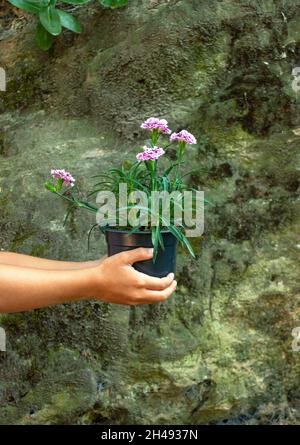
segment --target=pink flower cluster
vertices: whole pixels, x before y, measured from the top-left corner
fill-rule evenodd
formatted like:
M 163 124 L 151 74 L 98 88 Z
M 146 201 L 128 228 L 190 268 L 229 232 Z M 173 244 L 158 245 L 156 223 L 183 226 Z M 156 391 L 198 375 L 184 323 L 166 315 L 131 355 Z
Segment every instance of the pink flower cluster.
M 184 130 L 183 130 L 178 133 L 171 133 L 171 130 L 169 129 L 167 120 L 163 119 L 159 119 L 154 117 L 149 117 L 145 122 L 141 124 L 141 128 L 151 131 L 156 130 L 164 134 L 171 134 L 170 140 L 172 142 L 177 141 L 181 141 L 186 143 L 190 145 L 196 144 L 197 142 L 196 138 L 190 133 L 188 131 Z
M 64 183 L 68 184 L 72 187 L 74 186 L 75 180 L 69 172 L 68 172 L 63 169 L 59 170 L 60 169 L 52 169 L 51 172 L 52 177 L 55 179 L 61 179 L 65 182 Z
M 171 130 L 168 127 L 168 122 L 164 119 L 160 119 L 152 117 L 150 118 L 148 118 L 143 124 L 142 122 L 141 128 L 152 131 L 153 130 L 159 130 L 161 133 L 166 134 L 171 134 Z
M 144 146 L 143 149 L 144 151 L 137 154 L 136 157 L 139 161 L 154 161 L 158 159 L 161 156 L 165 154 L 165 150 L 164 152 L 163 148 L 157 147 L 150 148 L 146 146 Z
M 173 133 L 170 138 L 171 143 L 172 142 L 177 141 L 181 141 L 191 145 L 196 144 L 197 144 L 197 140 L 196 139 L 192 134 L 185 130 L 183 130 L 178 133 Z

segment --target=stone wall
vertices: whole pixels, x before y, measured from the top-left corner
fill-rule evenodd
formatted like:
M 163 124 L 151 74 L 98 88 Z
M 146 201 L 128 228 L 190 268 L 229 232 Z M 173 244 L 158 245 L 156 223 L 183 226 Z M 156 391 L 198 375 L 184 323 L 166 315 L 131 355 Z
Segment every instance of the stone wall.
M 0 248 L 45 257 L 73 260 L 95 258 L 105 253 L 105 241 L 96 233 L 89 253 L 87 249 L 87 214 L 76 213 L 66 228 L 62 226 L 64 205 L 44 190 L 43 184 L 51 167 L 66 168 L 73 172 L 83 186 L 93 185 L 92 176 L 127 158 L 132 158 L 143 136 L 139 129 L 140 122 L 152 115 L 166 118 L 174 130 L 186 127 L 198 137 L 199 145 L 188 152 L 187 170 L 194 170 L 189 182 L 204 191 L 214 205 L 206 210 L 206 229 L 203 237 L 193 241 L 198 257 L 193 261 L 180 249 L 177 269 L 178 291 L 170 300 L 155 306 L 130 308 L 95 302 L 78 303 L 21 314 L 0 315 L 0 324 L 7 332 L 7 353 L 0 352 L 0 423 L 43 424 L 132 424 L 266 423 L 296 423 L 300 417 L 300 352 L 292 352 L 292 329 L 300 325 L 299 304 L 300 274 L 299 196 L 300 140 L 299 100 L 292 86 L 292 69 L 300 64 L 300 1 L 266 0 L 131 0 L 128 7 L 115 11 L 105 10 L 93 3 L 85 14 L 81 8 L 77 13 L 85 25 L 85 32 L 79 36 L 64 33 L 49 52 L 43 53 L 35 47 L 32 18 L 11 8 L 0 19 L 0 63 L 8 72 L 8 89 L 0 98 Z

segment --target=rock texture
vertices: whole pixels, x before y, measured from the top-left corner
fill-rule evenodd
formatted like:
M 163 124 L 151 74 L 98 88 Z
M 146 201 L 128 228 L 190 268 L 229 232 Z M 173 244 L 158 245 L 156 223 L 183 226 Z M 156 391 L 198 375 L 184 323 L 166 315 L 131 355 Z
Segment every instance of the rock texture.
M 299 145 L 300 141 L 299 102 L 292 85 L 292 69 L 300 64 L 300 2 L 275 0 L 131 0 L 128 7 L 117 11 L 103 10 L 95 3 L 77 13 L 86 26 L 83 35 L 75 37 L 66 32 L 49 53 L 42 53 L 35 47 L 32 18 L 11 9 L 1 18 L 0 39 L 0 65 L 8 70 L 8 89 L 0 98 L 0 248 L 34 255 L 73 260 L 97 257 L 105 252 L 104 240 L 96 234 L 89 253 L 87 249 L 87 214 L 75 213 L 66 229 L 62 226 L 64 206 L 42 188 L 50 167 L 68 168 L 85 187 L 93 184 L 92 176 L 125 158 L 134 156 L 135 146 L 143 140 L 138 124 L 151 114 L 167 118 L 174 131 L 186 126 L 198 137 L 199 145 L 189 150 L 187 170 L 194 169 L 190 182 L 204 191 L 215 206 L 207 209 L 205 233 L 201 240 L 192 240 L 198 253 L 195 261 L 179 250 L 178 291 L 169 301 L 155 306 L 128 308 L 94 302 L 80 303 L 20 314 L 0 315 L 0 325 L 7 331 L 7 353 L 0 353 L 0 424 L 117 424 L 294 423 L 300 420 L 300 353 L 292 350 L 292 329 L 300 325 Z

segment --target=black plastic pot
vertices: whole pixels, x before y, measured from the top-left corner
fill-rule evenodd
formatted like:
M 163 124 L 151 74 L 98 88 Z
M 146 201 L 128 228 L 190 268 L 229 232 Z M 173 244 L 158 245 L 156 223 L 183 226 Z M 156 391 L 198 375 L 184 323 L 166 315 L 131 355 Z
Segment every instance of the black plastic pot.
M 175 273 L 176 265 L 176 256 L 177 238 L 167 231 L 162 231 L 162 235 L 164 242 L 165 249 L 163 251 L 159 246 L 159 248 L 155 263 L 152 259 L 135 263 L 133 266 L 136 270 L 149 275 L 162 278 L 172 272 Z M 125 230 L 109 229 L 105 229 L 106 240 L 108 247 L 108 256 L 140 247 L 144 247 L 149 248 L 153 247 L 151 239 L 151 232 L 141 232 L 131 233 Z

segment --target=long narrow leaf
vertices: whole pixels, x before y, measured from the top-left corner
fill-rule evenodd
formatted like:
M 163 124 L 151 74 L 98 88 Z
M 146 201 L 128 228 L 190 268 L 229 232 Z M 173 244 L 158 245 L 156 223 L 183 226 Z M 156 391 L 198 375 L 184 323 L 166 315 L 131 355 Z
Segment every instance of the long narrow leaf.
M 68 219 L 74 208 L 75 207 L 71 205 L 66 214 L 64 219 L 63 226 L 64 227 L 66 226 Z
M 187 248 L 192 257 L 195 258 L 195 255 L 192 247 L 188 240 L 178 228 L 172 225 L 171 225 L 169 226 L 168 227 L 169 231 Z
M 154 264 L 157 258 L 158 253 L 158 249 L 159 237 L 158 239 L 159 226 L 155 227 L 152 227 L 151 234 L 152 244 L 154 249 L 153 254 L 153 262 Z

